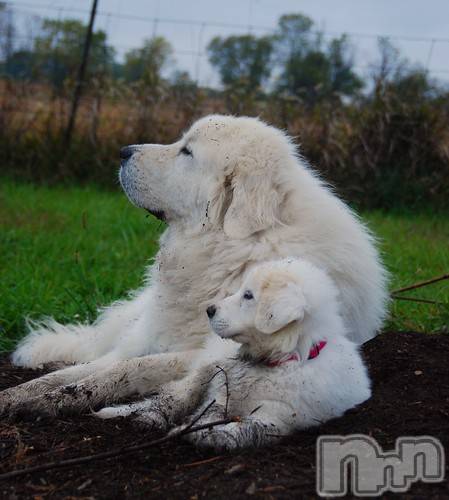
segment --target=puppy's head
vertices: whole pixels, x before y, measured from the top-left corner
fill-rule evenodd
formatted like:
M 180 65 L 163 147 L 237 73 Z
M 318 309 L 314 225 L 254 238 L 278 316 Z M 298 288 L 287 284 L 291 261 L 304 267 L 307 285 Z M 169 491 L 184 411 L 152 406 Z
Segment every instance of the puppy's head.
M 215 333 L 223 338 L 230 338 L 242 344 L 247 354 L 256 358 L 280 355 L 296 350 L 300 351 L 301 356 L 307 353 L 313 342 L 324 339 L 319 338 L 328 327 L 332 316 L 339 322 L 335 287 L 325 273 L 306 261 L 295 259 L 286 259 L 257 265 L 247 275 L 240 289 L 234 294 L 208 307 L 207 312 L 212 329 Z

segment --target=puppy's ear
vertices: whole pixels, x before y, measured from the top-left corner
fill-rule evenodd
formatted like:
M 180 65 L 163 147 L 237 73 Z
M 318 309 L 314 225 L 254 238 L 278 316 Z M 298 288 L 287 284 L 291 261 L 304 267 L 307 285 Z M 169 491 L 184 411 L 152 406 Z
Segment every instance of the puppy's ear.
M 301 321 L 304 317 L 307 307 L 306 300 L 301 288 L 297 285 L 293 283 L 289 283 L 279 288 L 275 289 L 269 286 L 262 291 L 257 308 L 255 321 L 255 325 L 258 331 L 267 334 L 271 334 L 281 329 L 293 321 Z
M 254 233 L 271 227 L 278 221 L 279 207 L 281 197 L 272 180 L 272 171 L 266 168 L 262 169 L 257 166 L 254 160 L 245 159 L 237 165 L 232 176 L 230 189 L 232 194 L 232 199 L 224 217 L 224 231 L 229 238 L 243 239 Z

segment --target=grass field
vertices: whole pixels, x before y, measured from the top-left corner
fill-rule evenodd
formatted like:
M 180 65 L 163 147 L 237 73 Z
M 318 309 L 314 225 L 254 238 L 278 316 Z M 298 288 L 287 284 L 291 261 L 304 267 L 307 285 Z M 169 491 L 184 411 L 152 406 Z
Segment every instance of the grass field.
M 82 321 L 95 318 L 97 307 L 105 305 L 141 284 L 145 266 L 156 251 L 158 236 L 163 230 L 162 224 L 131 205 L 121 192 L 102 192 L 95 188 L 46 188 L 8 182 L 0 179 L 0 350 L 9 350 L 24 332 L 24 317 L 38 318 L 50 314 L 60 321 Z M 449 271 L 449 217 L 445 214 L 399 214 L 375 212 L 364 214 L 364 218 L 372 230 L 380 237 L 383 256 L 392 276 L 391 287 L 393 289 Z M 449 322 L 449 281 L 406 294 L 445 303 L 445 305 L 433 305 L 399 301 L 393 303 L 387 328 L 432 332 L 446 330 Z

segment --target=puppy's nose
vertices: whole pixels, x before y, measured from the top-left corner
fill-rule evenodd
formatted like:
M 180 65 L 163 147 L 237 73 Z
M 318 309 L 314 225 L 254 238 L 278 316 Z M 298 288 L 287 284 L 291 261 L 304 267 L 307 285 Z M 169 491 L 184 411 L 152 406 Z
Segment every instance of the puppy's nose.
M 126 146 L 120 149 L 120 159 L 125 160 L 129 159 L 131 157 L 135 150 L 133 146 Z
M 214 305 L 212 305 L 208 307 L 206 311 L 207 313 L 207 315 L 210 319 L 215 315 L 216 311 L 216 306 Z

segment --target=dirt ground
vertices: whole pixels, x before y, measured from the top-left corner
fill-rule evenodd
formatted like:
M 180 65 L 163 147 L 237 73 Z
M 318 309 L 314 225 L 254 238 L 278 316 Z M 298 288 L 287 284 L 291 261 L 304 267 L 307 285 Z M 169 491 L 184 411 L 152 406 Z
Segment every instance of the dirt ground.
M 373 398 L 360 407 L 347 413 L 344 417 L 327 423 L 319 428 L 294 434 L 273 447 L 228 455 L 201 452 L 182 441 L 172 442 L 138 453 L 105 461 L 29 475 L 0 483 L 0 498 L 10 499 L 33 498 L 37 500 L 55 498 L 77 499 L 86 498 L 238 498 L 242 497 L 287 498 L 315 498 L 315 446 L 318 435 L 361 433 L 373 436 L 386 449 L 392 449 L 398 436 L 430 435 L 440 439 L 448 455 L 449 443 L 449 336 L 388 332 L 367 343 L 363 349 L 373 381 Z M 0 423 L 0 473 L 27 466 L 96 453 L 125 445 L 138 444 L 156 437 L 136 429 L 125 421 L 105 422 L 84 416 L 54 420 L 40 419 L 30 422 Z M 421 499 L 449 499 L 449 475 L 446 469 L 446 481 L 436 484 L 415 483 L 403 497 Z M 4 357 L 0 362 L 0 390 L 37 376 L 35 371 L 13 368 Z

